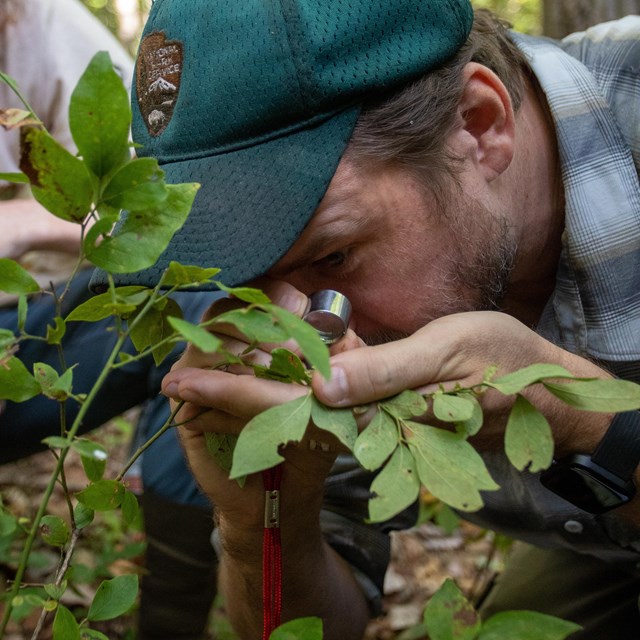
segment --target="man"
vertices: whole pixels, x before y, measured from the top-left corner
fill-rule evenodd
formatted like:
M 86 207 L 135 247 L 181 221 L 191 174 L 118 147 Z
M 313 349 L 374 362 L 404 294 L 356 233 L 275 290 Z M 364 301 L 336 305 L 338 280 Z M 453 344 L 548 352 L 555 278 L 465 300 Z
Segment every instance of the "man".
M 467 1 L 360 1 L 244 3 L 241 11 L 222 1 L 181 5 L 175 0 L 156 0 L 138 56 L 135 137 L 145 154 L 156 154 L 171 181 L 196 180 L 203 184 L 188 222 L 155 268 L 131 278 L 130 283 L 155 281 L 169 259 L 220 267 L 228 285 L 267 275 L 259 284 L 275 301 L 301 316 L 314 289 L 337 288 L 351 299 L 354 315 L 350 331 L 333 354 L 331 380 L 314 377 L 312 390 L 322 402 L 337 407 L 360 406 L 405 390 L 478 383 L 491 363 L 505 373 L 536 362 L 554 362 L 581 376 L 640 378 L 639 99 L 640 24 L 635 17 L 578 35 L 561 44 L 507 34 L 493 18 L 478 13 L 471 33 L 472 13 Z M 626 488 L 613 509 L 596 516 L 584 510 L 584 497 L 570 491 L 571 470 L 556 469 L 558 495 L 541 485 L 538 474 L 516 473 L 499 449 L 512 398 L 488 394 L 483 400 L 485 425 L 475 440 L 501 489 L 486 496 L 485 507 L 473 519 L 549 550 L 524 550 L 536 559 L 517 572 L 529 593 L 507 583 L 492 596 L 492 611 L 512 605 L 564 615 L 586 626 L 579 639 L 634 638 L 638 628 L 638 499 Z M 242 637 L 259 638 L 262 615 L 260 599 L 263 498 L 262 479 L 250 476 L 243 489 L 227 479 L 206 453 L 203 431 L 238 433 L 255 414 L 300 395 L 304 389 L 231 371 L 203 370 L 211 361 L 191 347 L 162 384 L 165 395 L 184 402 L 182 440 L 191 468 L 217 508 L 222 557 L 221 582 L 232 618 Z M 344 545 L 327 545 L 322 486 L 337 453 L 304 447 L 286 447 L 281 492 L 284 619 L 313 614 L 324 618 L 326 638 L 361 638 L 367 618 L 367 561 L 381 556 L 374 537 L 364 541 L 355 499 L 350 530 L 344 508 L 337 526 Z M 640 416 L 581 413 L 535 390 L 530 397 L 551 423 L 559 462 L 579 452 L 606 468 L 621 486 L 638 479 Z M 237 335 L 228 335 L 228 345 L 240 351 L 245 346 Z M 159 77 L 169 84 L 160 99 L 155 92 Z M 613 495 L 605 485 L 593 500 Z

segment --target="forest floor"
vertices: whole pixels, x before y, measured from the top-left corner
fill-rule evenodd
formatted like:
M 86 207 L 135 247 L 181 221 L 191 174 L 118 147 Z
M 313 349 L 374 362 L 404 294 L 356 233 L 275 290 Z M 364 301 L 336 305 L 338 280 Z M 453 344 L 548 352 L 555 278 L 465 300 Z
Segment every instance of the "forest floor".
M 370 622 L 364 640 L 416 640 L 420 637 L 409 630 L 422 620 L 424 605 L 447 577 L 453 578 L 468 598 L 474 602 L 502 564 L 502 553 L 496 546 L 493 535 L 463 522 L 448 532 L 428 520 L 408 531 L 392 534 L 392 560 L 386 576 L 383 615 Z M 64 603 L 71 608 L 88 606 L 100 581 L 113 575 L 141 571 L 144 547 L 144 533 L 140 530 L 125 530 L 115 512 L 107 512 L 89 527 L 76 554 L 76 588 L 67 590 Z M 34 514 L 55 462 L 52 454 L 45 452 L 0 468 L 0 492 L 4 506 L 17 515 L 29 518 Z M 119 419 L 95 433 L 111 453 L 109 465 L 113 477 L 126 458 L 135 413 L 126 419 Z M 32 584 L 47 582 L 60 558 L 55 548 L 39 545 L 25 582 Z M 135 640 L 134 614 L 92 627 L 101 630 L 111 640 Z M 29 640 L 38 620 L 39 612 L 25 613 L 23 618 L 12 624 L 6 640 Z M 211 637 L 217 640 L 233 640 L 234 636 L 228 627 L 222 606 L 218 604 L 213 609 Z M 65 475 L 70 492 L 80 491 L 87 484 L 80 460 L 71 458 Z M 49 513 L 66 517 L 67 505 L 63 492 L 56 490 L 49 505 Z M 42 632 L 38 637 L 42 640 L 50 640 L 53 614 L 49 614 Z M 0 564 L 0 578 L 3 584 L 11 575 L 10 563 Z

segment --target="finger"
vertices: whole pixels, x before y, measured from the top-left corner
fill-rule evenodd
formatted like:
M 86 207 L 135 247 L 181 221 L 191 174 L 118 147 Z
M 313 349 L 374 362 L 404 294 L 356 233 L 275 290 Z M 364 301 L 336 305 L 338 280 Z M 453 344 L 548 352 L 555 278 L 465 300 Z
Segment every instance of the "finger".
M 286 282 L 266 277 L 262 277 L 252 282 L 251 285 L 261 289 L 270 299 L 272 303 L 289 311 L 299 317 L 303 317 L 308 309 L 310 302 L 307 296 L 288 283 Z
M 352 329 L 348 329 L 344 336 L 335 343 L 330 346 L 330 353 L 332 356 L 349 350 L 366 346 L 364 342 L 357 335 Z
M 213 408 L 196 407 L 195 405 L 188 405 L 194 408 L 192 416 L 184 419 L 182 414 L 178 415 L 179 424 L 186 429 L 194 431 L 238 435 L 242 429 L 247 423 L 246 419 L 237 417 Z
M 250 376 L 240 376 L 224 372 L 189 368 L 172 371 L 163 379 L 161 392 L 175 400 L 182 400 L 203 407 L 209 407 L 240 418 L 249 419 L 272 406 L 288 402 L 308 393 L 308 389 L 300 385 L 285 384 L 273 380 L 261 379 Z
M 455 350 L 456 342 L 436 327 L 431 333 L 423 330 L 405 339 L 380 345 L 344 351 L 331 358 L 331 377 L 328 381 L 316 374 L 313 379 L 313 390 L 320 401 L 331 406 L 349 406 L 365 404 L 391 396 L 407 389 L 414 389 L 430 383 L 450 380 L 452 375 L 463 373 L 459 355 Z

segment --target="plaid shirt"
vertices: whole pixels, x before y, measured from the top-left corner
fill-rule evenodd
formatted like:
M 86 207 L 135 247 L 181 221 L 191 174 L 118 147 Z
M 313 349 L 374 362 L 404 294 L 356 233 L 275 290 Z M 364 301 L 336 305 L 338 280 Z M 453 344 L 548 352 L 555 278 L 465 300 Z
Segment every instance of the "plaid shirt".
M 563 247 L 555 291 L 538 326 L 539 333 L 570 351 L 597 361 L 620 377 L 640 382 L 640 71 L 640 17 L 632 16 L 572 35 L 560 42 L 518 35 L 513 38 L 526 55 L 547 99 L 556 129 L 566 202 Z M 541 487 L 537 474 L 519 473 L 510 465 L 503 454 L 493 453 L 485 458 L 501 490 L 485 494 L 485 508 L 470 518 L 488 527 L 542 546 L 565 546 L 640 570 L 640 534 L 612 512 L 597 517 L 583 512 Z
M 560 42 L 514 34 L 514 40 L 524 52 L 546 96 L 556 129 L 566 202 L 564 244 L 555 291 L 538 326 L 539 334 L 569 350 L 599 362 L 619 376 L 640 382 L 640 189 L 638 175 L 640 168 L 640 17 L 630 17 L 573 35 Z M 484 492 L 485 508 L 464 516 L 484 526 L 543 547 L 568 547 L 640 571 L 640 533 L 615 516 L 615 511 L 596 517 L 582 511 L 543 488 L 536 474 L 518 472 L 500 452 L 484 456 L 490 471 L 502 488 L 498 492 Z M 405 512 L 379 529 L 356 521 L 367 512 L 368 482 L 353 462 L 346 459 L 344 468 L 331 477 L 327 486 L 327 506 L 322 519 L 327 539 L 354 567 L 374 606 L 388 557 L 387 530 L 410 523 L 411 513 Z

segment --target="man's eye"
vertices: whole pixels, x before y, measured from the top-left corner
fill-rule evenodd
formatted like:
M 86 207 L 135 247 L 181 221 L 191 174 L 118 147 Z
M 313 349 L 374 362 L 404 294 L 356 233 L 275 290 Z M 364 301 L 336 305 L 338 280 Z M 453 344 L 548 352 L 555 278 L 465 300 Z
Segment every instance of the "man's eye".
M 344 264 L 347 258 L 347 253 L 344 251 L 336 251 L 329 254 L 323 258 L 318 260 L 314 261 L 314 266 L 324 268 L 333 268 L 341 266 Z

